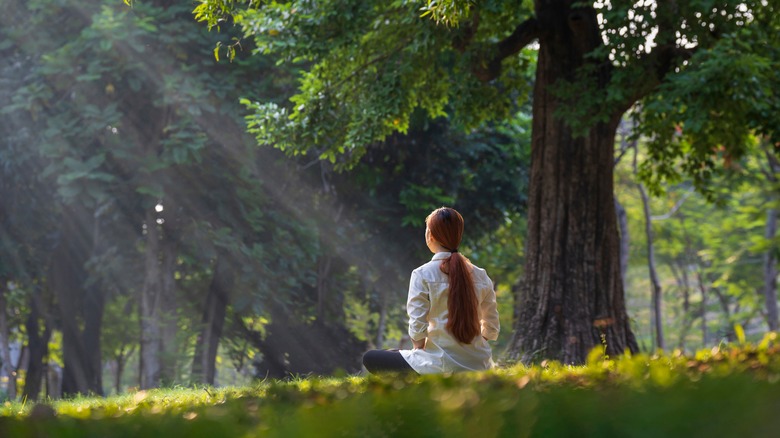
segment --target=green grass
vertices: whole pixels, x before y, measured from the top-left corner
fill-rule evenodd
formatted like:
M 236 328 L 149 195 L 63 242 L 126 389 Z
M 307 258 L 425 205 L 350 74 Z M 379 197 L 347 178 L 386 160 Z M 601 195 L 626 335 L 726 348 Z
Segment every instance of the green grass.
M 606 358 L 594 350 L 586 366 L 576 367 L 547 363 L 530 367 L 517 366 L 484 373 L 465 373 L 441 376 L 321 377 L 300 378 L 289 381 L 268 381 L 241 388 L 201 388 L 161 389 L 106 398 L 79 398 L 49 403 L 51 410 L 22 403 L 6 403 L 0 410 L 0 437 L 79 436 L 110 437 L 141 436 L 181 437 L 416 436 L 446 437 L 603 436 L 628 437 L 707 436 L 750 437 L 777 436 L 780 429 L 780 350 L 771 334 L 759 345 L 724 346 L 688 357 L 678 354 Z

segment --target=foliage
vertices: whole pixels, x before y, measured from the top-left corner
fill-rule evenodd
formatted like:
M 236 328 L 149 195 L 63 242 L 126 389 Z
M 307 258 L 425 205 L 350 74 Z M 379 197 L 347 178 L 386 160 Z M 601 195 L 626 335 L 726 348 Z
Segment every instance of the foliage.
M 144 226 L 145 212 L 157 207 L 157 225 L 166 221 L 177 243 L 173 276 L 177 284 L 179 307 L 180 351 L 185 353 L 200 325 L 202 301 L 213 273 L 212 264 L 218 255 L 232 261 L 237 277 L 232 312 L 263 313 L 269 300 L 296 303 L 312 282 L 312 253 L 297 249 L 311 234 L 311 224 L 297 219 L 295 207 L 306 187 L 271 192 L 267 180 L 284 185 L 286 168 L 278 162 L 282 154 L 257 153 L 242 132 L 237 94 L 254 98 L 279 94 L 288 84 L 284 70 L 257 76 L 258 71 L 273 71 L 271 60 L 235 58 L 229 72 L 209 55 L 215 36 L 188 19 L 188 7 L 141 1 L 130 8 L 112 1 L 3 2 L 2 53 L 14 62 L 5 67 L 0 96 L 4 137 L 0 149 L 3 166 L 0 218 L 2 237 L 0 275 L 26 291 L 41 289 L 49 303 L 51 251 L 71 234 L 60 225 L 78 211 L 77 227 L 88 238 L 87 253 L 78 255 L 88 275 L 73 286 L 96 287 L 108 303 L 103 335 L 104 354 L 113 356 L 130 351 L 137 342 L 138 298 L 143 282 Z M 25 307 L 11 323 L 19 327 L 29 312 Z M 47 323 L 60 323 L 46 314 Z M 288 294 L 269 293 L 283 288 Z
M 564 366 L 554 362 L 528 367 L 520 365 L 491 372 L 415 377 L 386 376 L 331 378 L 296 378 L 289 381 L 268 381 L 244 388 L 202 388 L 143 391 L 105 399 L 83 398 L 54 402 L 48 408 L 17 403 L 5 405 L 0 412 L 0 431 L 11 436 L 62 436 L 76 432 L 81 436 L 135 436 L 151 433 L 173 436 L 341 436 L 428 435 L 472 436 L 476 431 L 485 436 L 568 436 L 584 432 L 614 437 L 628 434 L 676 436 L 735 434 L 763 435 L 777 428 L 777 418 L 772 408 L 777 402 L 780 353 L 773 333 L 756 345 L 745 343 L 703 350 L 690 357 L 681 354 L 625 356 L 617 359 L 603 357 L 598 349 L 591 353 L 586 366 Z
M 197 19 L 209 24 L 232 23 L 242 28 L 244 39 L 255 41 L 259 52 L 277 54 L 283 61 L 307 65 L 297 92 L 288 105 L 244 101 L 255 114 L 248 117 L 251 131 L 261 144 L 271 144 L 293 154 L 310 153 L 347 166 L 354 163 L 370 146 L 395 131 L 406 132 L 415 107 L 433 118 L 448 115 L 460 126 L 471 128 L 489 120 L 506 119 L 516 104 L 526 99 L 535 52 L 526 50 L 502 63 L 502 75 L 487 85 L 472 74 L 492 58 L 491 45 L 507 36 L 534 10 L 533 2 L 468 2 L 457 0 L 405 2 L 356 2 L 333 0 L 315 4 L 303 1 L 273 2 L 201 0 L 194 12 Z M 656 5 L 652 2 L 584 2 L 581 7 L 592 7 L 599 15 L 600 31 L 605 44 L 587 56 L 591 61 L 554 85 L 556 95 L 565 103 L 556 112 L 581 133 L 596 121 L 608 121 L 617 108 L 627 108 L 641 98 L 634 116 L 640 123 L 636 134 L 652 139 L 649 158 L 641 164 L 640 175 L 654 193 L 659 193 L 663 181 L 678 182 L 683 175 L 691 176 L 698 189 L 705 190 L 709 177 L 721 167 L 718 162 L 743 155 L 751 132 L 774 137 L 780 111 L 777 103 L 779 28 L 776 6 L 767 1 L 703 0 Z M 612 64 L 606 88 L 593 83 L 606 63 Z
M 692 181 L 663 185 L 663 193 L 651 200 L 652 225 L 655 236 L 655 253 L 664 293 L 664 328 L 668 335 L 666 344 L 688 349 L 707 346 L 725 339 L 735 340 L 734 325 L 739 323 L 749 333 L 765 331 L 763 288 L 763 253 L 777 246 L 776 239 L 765 239 L 766 211 L 776 205 L 775 197 L 776 189 L 766 152 L 755 138 L 750 138 L 747 156 L 732 160 L 727 169 L 712 176 L 706 197 L 696 191 Z M 637 336 L 647 337 L 645 314 L 649 305 L 646 265 L 646 240 L 640 226 L 644 222 L 641 203 L 629 160 L 624 158 L 617 167 L 616 195 L 628 212 L 631 244 L 631 269 L 626 280 L 631 310 L 638 324 Z M 702 339 L 701 326 L 702 314 L 707 320 L 708 341 Z M 640 140 L 638 161 L 642 162 L 648 144 Z
M 714 8 L 702 26 L 687 24 L 693 34 L 679 36 L 690 44 L 699 43 L 690 60 L 674 72 L 657 91 L 642 101 L 640 109 L 635 115 L 639 123 L 637 133 L 649 139 L 649 159 L 640 166 L 640 174 L 657 194 L 663 181 L 678 182 L 681 175 L 689 175 L 698 189 L 713 196 L 708 186 L 714 174 L 729 170 L 731 163 L 748 154 L 754 142 L 751 136 L 766 136 L 773 145 L 780 141 L 780 96 L 776 93 L 780 86 L 780 23 L 776 5 L 771 2 L 736 2 L 728 5 Z M 718 39 L 710 44 L 702 44 L 716 34 Z M 709 28 L 711 36 L 701 34 Z
M 394 132 L 407 133 L 416 110 L 432 119 L 451 115 L 455 126 L 471 129 L 488 120 L 506 120 L 516 111 L 518 102 L 523 102 L 529 90 L 529 70 L 534 54 L 528 51 L 504 65 L 504 74 L 497 85 L 483 84 L 471 75 L 471 62 L 486 46 L 460 56 L 453 46 L 450 30 L 420 17 L 419 3 L 399 1 L 394 2 L 332 1 L 317 4 L 304 1 L 264 3 L 254 2 L 225 2 L 204 0 L 195 9 L 196 18 L 211 25 L 226 21 L 240 26 L 246 39 L 254 41 L 260 54 L 273 54 L 284 62 L 310 65 L 302 74 L 298 92 L 285 105 L 247 100 L 243 101 L 253 113 L 248 118 L 250 132 L 256 136 L 259 143 L 273 145 L 293 155 L 308 154 L 335 162 L 340 169 L 354 165 L 370 145 L 384 140 Z M 502 2 L 491 2 L 482 10 L 483 24 L 474 38 L 478 46 L 511 29 L 514 7 Z

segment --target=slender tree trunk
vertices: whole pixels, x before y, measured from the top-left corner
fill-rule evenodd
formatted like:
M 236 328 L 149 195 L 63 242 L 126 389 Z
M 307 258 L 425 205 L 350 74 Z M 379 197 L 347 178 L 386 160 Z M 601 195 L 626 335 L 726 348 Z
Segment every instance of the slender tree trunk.
M 116 365 L 116 369 L 114 379 L 114 387 L 116 395 L 121 393 L 121 381 L 124 370 L 125 365 L 123 357 L 117 356 L 115 359 Z
M 62 354 L 64 366 L 62 372 L 62 395 L 91 394 L 102 395 L 101 375 L 102 369 L 99 344 L 100 329 L 103 312 L 103 296 L 97 285 L 86 288 L 87 273 L 84 266 L 90 255 L 94 253 L 99 245 L 98 222 L 91 213 L 82 209 L 68 208 L 63 215 L 60 241 L 53 252 L 48 283 L 56 296 L 62 337 Z
M 177 244 L 174 236 L 175 222 L 175 209 L 171 202 L 166 202 L 164 217 L 152 208 L 147 210 L 145 221 L 146 225 L 145 276 L 139 307 L 141 332 L 140 377 L 140 388 L 145 389 L 172 384 L 176 377 L 178 355 L 175 276 L 177 252 Z M 163 219 L 162 224 L 158 224 L 158 219 Z
M 649 207 L 649 199 L 643 184 L 638 184 L 638 186 L 642 200 L 645 219 L 645 228 L 647 240 L 648 260 L 648 266 L 651 282 L 652 291 L 651 302 L 653 317 L 653 322 L 656 344 L 656 348 L 663 350 L 665 349 L 665 344 L 663 331 L 662 306 L 662 290 L 657 273 L 655 258 L 653 234 L 652 229 L 652 220 Z
M 626 312 L 620 266 L 619 238 L 613 195 L 614 141 L 620 114 L 614 114 L 609 121 L 596 123 L 583 136 L 577 136 L 569 124 L 555 114 L 561 104 L 552 93 L 553 85 L 560 79 L 571 80 L 575 71 L 585 63 L 585 54 L 602 44 L 595 11 L 590 8 L 570 9 L 570 2 L 558 1 L 546 6 L 551 9 L 564 8 L 569 12 L 536 12 L 541 33 L 533 101 L 532 158 L 529 193 L 527 250 L 524 286 L 518 301 L 519 315 L 507 354 L 509 358 L 529 362 L 543 357 L 560 360 L 565 363 L 582 363 L 592 348 L 604 344 L 609 355 L 638 350 Z M 595 79 L 600 87 L 606 84 L 608 77 L 603 75 Z
M 620 235 L 620 269 L 623 288 L 625 291 L 626 284 L 626 280 L 630 250 L 630 235 L 628 225 L 627 214 L 625 209 L 615 196 L 614 199 Z
M 681 351 L 685 349 L 686 339 L 692 323 L 692 320 L 690 312 L 690 284 L 687 272 L 687 267 L 685 266 L 676 267 L 676 262 L 672 262 L 669 266 L 674 274 L 679 288 L 682 292 L 683 303 L 682 304 L 682 320 L 680 334 L 678 342 L 678 347 Z
M 17 395 L 16 386 L 16 374 L 11 361 L 9 331 L 7 316 L 7 301 L 6 296 L 8 284 L 7 280 L 3 279 L 0 285 L 0 360 L 2 360 L 2 369 L 8 378 L 6 392 L 10 400 L 15 400 Z
M 729 298 L 717 288 L 715 287 L 711 288 L 711 289 L 715 294 L 722 310 L 725 316 L 726 322 L 724 330 L 726 338 L 729 342 L 733 342 L 736 338 L 736 334 L 734 330 L 734 323 L 732 315 L 739 311 L 739 306 L 737 303 L 737 308 L 732 312 L 730 307 Z
M 216 372 L 216 359 L 219 341 L 222 335 L 226 312 L 230 298 L 230 293 L 233 287 L 233 274 L 227 261 L 222 257 L 218 257 L 214 267 L 214 271 L 203 312 L 201 333 L 199 334 L 193 361 L 192 371 L 193 381 L 214 385 Z
M 82 337 L 85 348 L 85 356 L 83 360 L 88 363 L 88 368 L 90 371 L 88 378 L 89 391 L 97 395 L 104 395 L 102 379 L 102 356 L 100 340 L 102 329 L 102 322 L 105 306 L 105 296 L 98 287 L 92 286 L 87 288 L 84 306 L 84 329 L 82 332 Z
M 114 387 L 116 394 L 120 394 L 122 391 L 121 381 L 124 373 L 128 358 L 132 355 L 135 350 L 135 347 L 129 347 L 125 345 L 119 348 L 119 353 L 115 354 L 114 359 L 116 363 L 116 368 L 114 378 Z
M 701 302 L 701 326 L 703 347 L 706 347 L 709 339 L 709 336 L 707 324 L 707 316 L 708 298 L 707 289 L 703 282 L 703 278 L 700 272 L 698 270 L 696 273 L 697 280 L 702 297 Z
M 328 255 L 322 255 L 318 257 L 317 272 L 317 318 L 322 321 L 325 321 L 325 310 L 327 305 L 328 295 L 328 286 L 332 261 L 332 257 Z
M 64 365 L 62 369 L 62 395 L 69 395 L 87 392 L 87 374 L 86 366 L 82 363 L 81 358 L 86 357 L 81 341 L 77 319 L 79 314 L 80 302 L 79 298 L 83 295 L 83 254 L 72 247 L 76 246 L 71 242 L 79 232 L 71 224 L 72 220 L 66 212 L 63 218 L 62 236 L 52 255 L 51 268 L 48 284 L 52 287 L 56 297 L 59 316 L 59 325 L 62 335 L 62 354 Z
M 175 276 L 177 261 L 178 246 L 171 230 L 171 222 L 167 221 L 163 227 L 163 234 L 161 244 L 161 281 L 162 289 L 159 296 L 161 332 L 161 353 L 162 367 L 161 384 L 168 386 L 172 384 L 177 380 L 178 360 L 179 356 L 178 343 L 177 293 L 176 289 Z
M 140 343 L 140 362 L 139 367 L 140 380 L 139 384 L 141 389 L 153 388 L 158 386 L 162 377 L 161 346 L 161 333 L 159 296 L 162 288 L 161 281 L 160 250 L 160 233 L 156 222 L 157 216 L 153 209 L 148 209 L 146 217 L 145 277 L 139 304 L 141 338 Z
M 770 247 L 765 251 L 763 260 L 764 276 L 764 294 L 768 327 L 770 331 L 778 331 L 777 281 L 778 271 L 774 247 Z M 765 230 L 765 238 L 768 240 L 774 239 L 777 230 L 778 212 L 776 209 L 769 209 L 767 213 L 767 220 Z
M 30 313 L 25 323 L 28 336 L 29 358 L 25 381 L 25 385 L 23 391 L 23 398 L 31 401 L 38 400 L 42 388 L 42 384 L 46 370 L 46 366 L 44 362 L 48 355 L 49 350 L 48 345 L 51 335 L 51 324 L 48 317 L 43 316 L 41 310 L 41 301 L 40 292 L 37 287 L 31 295 L 29 303 L 30 307 Z M 43 319 L 45 326 L 42 334 L 40 324 Z
M 102 380 L 102 355 L 101 346 L 102 320 L 105 308 L 105 295 L 101 289 L 101 285 L 97 282 L 93 282 L 92 285 L 86 287 L 82 311 L 85 329 L 81 332 L 86 355 L 83 359 L 88 365 L 90 372 L 88 376 L 88 385 L 91 392 L 98 395 L 104 395 Z M 92 254 L 98 254 L 102 252 L 103 245 L 101 231 L 103 222 L 97 214 L 94 223 L 92 241 Z

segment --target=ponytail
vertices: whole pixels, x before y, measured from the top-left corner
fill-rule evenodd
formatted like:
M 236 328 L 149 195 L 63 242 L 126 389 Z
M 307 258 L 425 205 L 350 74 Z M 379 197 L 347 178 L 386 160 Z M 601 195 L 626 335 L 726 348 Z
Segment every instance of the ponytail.
M 443 261 L 440 269 L 449 276 L 448 317 L 446 328 L 458 342 L 467 344 L 472 342 L 480 332 L 480 326 L 478 312 L 478 303 L 472 273 L 472 268 L 470 262 L 458 252 L 464 227 L 464 222 L 462 217 L 455 209 L 443 207 L 431 213 L 426 219 L 426 223 L 434 239 L 451 252 L 450 257 Z
M 442 270 L 446 264 L 449 277 L 448 318 L 446 328 L 453 336 L 458 341 L 465 344 L 471 343 L 480 332 L 480 327 L 478 313 L 478 304 L 470 264 L 460 253 L 455 252 L 443 263 Z

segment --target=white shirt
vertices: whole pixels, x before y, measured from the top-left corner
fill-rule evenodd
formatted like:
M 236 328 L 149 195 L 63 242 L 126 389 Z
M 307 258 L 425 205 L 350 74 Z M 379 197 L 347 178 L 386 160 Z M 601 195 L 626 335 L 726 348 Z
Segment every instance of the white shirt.
M 470 344 L 461 344 L 447 331 L 449 278 L 439 269 L 442 261 L 451 255 L 448 251 L 434 254 L 431 261 L 414 270 L 411 276 L 407 305 L 407 310 L 409 317 L 409 327 L 408 332 L 412 340 L 419 340 L 428 337 L 425 349 L 401 350 L 400 352 L 404 358 L 415 371 L 421 374 L 490 369 L 494 366 L 491 348 L 486 340 L 496 340 L 500 329 L 496 301 L 496 296 L 492 282 L 484 269 L 474 266 L 472 273 L 478 300 L 478 315 L 480 320 L 481 332 Z

